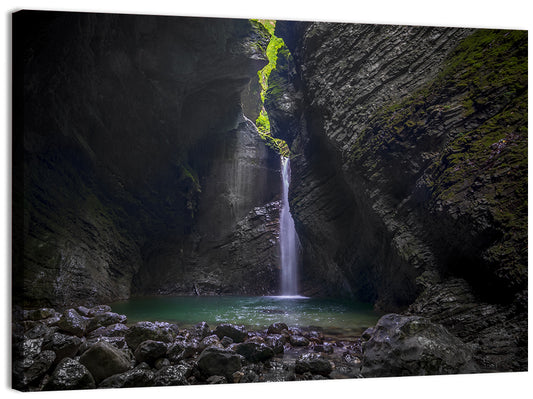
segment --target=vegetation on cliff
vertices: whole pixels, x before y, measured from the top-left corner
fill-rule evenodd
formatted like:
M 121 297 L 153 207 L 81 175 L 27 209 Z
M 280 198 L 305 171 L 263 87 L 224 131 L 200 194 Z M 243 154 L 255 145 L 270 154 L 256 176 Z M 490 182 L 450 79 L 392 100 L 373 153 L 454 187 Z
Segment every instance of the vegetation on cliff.
M 253 23 L 263 25 L 270 35 L 270 40 L 265 52 L 269 62 L 265 67 L 258 72 L 258 76 L 261 87 L 261 102 L 264 104 L 266 93 L 269 87 L 269 78 L 272 71 L 277 68 L 278 52 L 284 45 L 283 39 L 275 36 L 274 33 L 276 21 L 260 19 L 261 20 L 252 20 Z M 285 157 L 289 157 L 290 153 L 289 148 L 283 139 L 275 138 L 271 135 L 270 126 L 270 121 L 266 109 L 262 106 L 259 116 L 255 122 L 261 138 L 265 141 L 268 146 Z

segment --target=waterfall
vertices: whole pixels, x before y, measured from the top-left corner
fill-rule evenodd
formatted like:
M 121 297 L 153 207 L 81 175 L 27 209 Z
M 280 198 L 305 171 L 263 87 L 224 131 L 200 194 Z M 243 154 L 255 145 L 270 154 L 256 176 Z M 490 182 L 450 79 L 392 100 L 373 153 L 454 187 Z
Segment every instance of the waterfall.
M 290 180 L 290 163 L 289 158 L 281 157 L 282 171 L 281 175 L 283 188 L 282 193 L 282 203 L 280 219 L 280 238 L 281 260 L 281 294 L 284 296 L 294 296 L 298 295 L 298 276 L 297 272 L 298 266 L 298 240 L 294 225 L 294 221 L 290 213 L 288 195 Z

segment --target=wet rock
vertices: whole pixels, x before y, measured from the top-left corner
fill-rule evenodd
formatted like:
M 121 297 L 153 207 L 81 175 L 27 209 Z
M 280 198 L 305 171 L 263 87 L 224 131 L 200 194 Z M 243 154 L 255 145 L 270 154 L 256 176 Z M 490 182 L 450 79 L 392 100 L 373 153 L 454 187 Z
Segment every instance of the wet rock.
M 24 372 L 24 384 L 30 384 L 34 381 L 40 378 L 51 368 L 55 361 L 56 355 L 54 351 L 48 350 L 44 350 L 34 358 L 32 363 L 30 367 Z
M 316 352 L 321 352 L 330 354 L 334 352 L 334 350 L 333 345 L 332 345 L 329 343 L 323 342 L 325 343 L 315 345 L 313 346 L 313 350 Z
M 233 339 L 229 338 L 231 337 L 224 336 L 220 341 L 220 342 L 224 348 L 226 348 L 230 346 L 230 345 L 234 343 Z
M 284 351 L 284 345 L 287 341 L 286 337 L 280 334 L 272 334 L 268 336 L 265 339 L 267 345 L 272 348 L 275 354 L 283 353 Z
M 110 306 L 106 305 L 98 305 L 89 309 L 87 315 L 90 317 L 94 317 L 100 314 L 113 311 L 112 310 L 112 308 Z
M 24 337 L 32 339 L 37 338 L 45 338 L 49 336 L 53 333 L 59 328 L 55 327 L 50 327 L 44 323 L 40 322 L 38 322 L 33 325 L 33 327 L 24 333 Z
M 136 349 L 134 353 L 135 357 L 138 362 L 145 362 L 149 364 L 153 364 L 156 360 L 162 357 L 166 354 L 167 350 L 167 346 L 164 342 L 158 341 L 148 340 L 140 343 Z
M 276 322 L 278 323 L 274 323 L 269 326 L 267 332 L 269 334 L 281 334 L 283 330 L 288 330 L 288 326 L 284 323 Z
M 366 377 L 372 377 L 469 373 L 480 371 L 477 365 L 472 359 L 472 350 L 458 338 L 450 334 L 443 326 L 433 323 L 428 319 L 415 316 L 405 316 L 394 314 L 389 314 L 382 317 L 378 322 L 370 339 L 363 344 L 363 353 L 361 373 Z
M 112 312 L 102 312 L 95 315 L 89 322 L 87 326 L 87 332 L 90 332 L 100 327 L 105 327 L 119 323 L 123 324 L 126 323 L 127 319 L 126 315 L 122 315 Z
M 138 322 L 129 328 L 125 336 L 126 340 L 131 349 L 135 350 L 140 343 L 147 340 L 161 341 L 167 343 L 172 342 L 175 336 L 170 328 L 165 325 L 160 325 L 150 322 Z
M 44 387 L 44 390 L 63 390 L 86 389 L 91 389 L 96 387 L 95 380 L 87 368 L 79 362 L 70 358 L 64 358 L 57 366 L 50 378 Z
M 213 333 L 217 335 L 221 340 L 225 336 L 230 337 L 233 341 L 237 343 L 242 342 L 248 337 L 248 333 L 244 326 L 238 326 L 230 324 L 223 324 L 218 326 L 217 326 Z
M 312 353 L 301 355 L 301 357 L 295 361 L 295 372 L 298 374 L 303 374 L 308 372 L 314 375 L 328 376 L 332 371 L 332 366 L 330 362 L 325 358 L 318 354 Z
M 245 357 L 248 361 L 255 362 L 262 362 L 271 359 L 275 354 L 272 348 L 262 343 L 248 342 L 238 344 L 235 348 L 235 352 Z
M 63 331 L 76 336 L 81 337 L 85 334 L 87 327 L 87 319 L 80 315 L 73 309 L 67 309 L 63 314 L 57 324 L 59 328 Z
M 62 359 L 67 357 L 71 358 L 76 355 L 82 343 L 82 341 L 79 337 L 60 333 L 54 333 L 48 338 L 43 342 L 43 350 L 52 350 L 56 355 L 56 362 L 58 362 Z
M 94 330 L 87 334 L 87 338 L 94 338 L 103 336 L 108 337 L 125 337 L 126 334 L 129 328 L 124 324 L 119 323 L 110 325 L 106 327 L 100 327 Z
M 201 340 L 210 335 L 211 335 L 211 331 L 207 323 L 205 322 L 200 322 L 194 326 L 194 334 Z
M 228 350 L 210 347 L 205 349 L 200 355 L 197 360 L 197 364 L 200 371 L 206 378 L 215 375 L 220 375 L 224 376 L 230 381 L 233 373 L 239 370 L 242 366 L 243 357 L 240 355 Z
M 171 362 L 170 361 L 168 358 L 158 358 L 154 363 L 154 367 L 158 370 L 159 370 L 165 367 L 171 366 Z
M 293 346 L 308 346 L 310 342 L 306 337 L 299 335 L 291 335 L 289 339 L 290 344 Z
M 124 352 L 105 342 L 98 342 L 82 354 L 80 358 L 80 363 L 87 367 L 93 376 L 96 382 L 98 383 L 110 376 L 124 372 L 132 368 L 131 359 Z
M 82 316 L 86 317 L 90 317 L 89 313 L 90 311 L 90 309 L 84 306 L 79 306 L 75 308 L 78 313 Z
M 141 363 L 136 367 L 123 373 L 113 375 L 103 380 L 98 386 L 100 388 L 122 388 L 145 387 L 149 387 L 154 385 L 155 374 L 146 363 Z
M 164 367 L 155 373 L 154 384 L 156 386 L 168 386 L 189 385 L 187 378 L 191 372 L 190 367 L 182 365 L 176 365 L 172 366 Z
M 200 343 L 198 347 L 198 348 L 200 352 L 204 350 L 206 348 L 210 346 L 218 347 L 220 348 L 224 348 L 224 347 L 221 343 L 217 335 L 212 335 L 205 337 Z

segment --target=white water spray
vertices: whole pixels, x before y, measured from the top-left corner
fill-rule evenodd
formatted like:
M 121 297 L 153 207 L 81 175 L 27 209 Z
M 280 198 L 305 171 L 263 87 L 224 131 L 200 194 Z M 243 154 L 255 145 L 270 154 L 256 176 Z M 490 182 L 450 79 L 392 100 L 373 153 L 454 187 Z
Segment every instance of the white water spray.
M 291 170 L 289 158 L 281 157 L 282 171 L 282 177 L 283 193 L 280 220 L 280 238 L 281 260 L 281 294 L 284 296 L 298 296 L 298 240 L 294 225 L 294 221 L 290 213 L 288 196 Z

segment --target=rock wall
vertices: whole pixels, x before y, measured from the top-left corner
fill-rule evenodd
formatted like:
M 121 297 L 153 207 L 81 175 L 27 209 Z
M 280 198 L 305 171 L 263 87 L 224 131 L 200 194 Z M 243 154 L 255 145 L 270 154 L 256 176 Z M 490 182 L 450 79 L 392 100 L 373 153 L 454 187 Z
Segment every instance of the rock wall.
M 261 49 L 266 47 L 269 38 L 258 26 L 242 20 L 54 12 L 22 11 L 13 14 L 14 46 L 14 144 L 13 271 L 15 300 L 30 305 L 92 304 L 127 298 L 133 291 L 148 292 L 141 275 L 152 268 L 153 253 L 169 247 L 170 240 L 209 233 L 211 220 L 198 218 L 199 209 L 220 209 L 218 198 L 237 182 L 216 182 L 217 166 L 235 164 L 238 150 L 259 152 L 262 145 L 259 140 L 245 145 L 230 144 L 247 128 L 242 128 L 241 96 L 267 61 Z M 250 201 L 233 200 L 237 213 L 225 213 L 216 228 L 225 231 L 219 238 L 236 233 L 235 225 L 255 209 L 276 200 L 277 185 L 267 190 L 263 185 L 278 176 L 275 154 L 268 154 L 265 149 L 247 179 L 258 184 Z M 171 250 L 167 257 L 179 259 L 182 253 Z M 192 263 L 190 269 L 201 274 Z
M 279 21 L 275 30 L 291 50 L 281 55 L 285 68 L 271 78 L 266 102 L 275 136 L 287 139 L 294 154 L 292 161 L 291 209 L 304 250 L 303 294 L 332 294 L 339 293 L 375 303 L 383 311 L 405 311 L 410 304 L 412 314 L 428 316 L 476 346 L 478 361 L 493 370 L 504 364 L 511 369 L 524 370 L 527 353 L 527 263 L 527 32 L 426 27 L 293 22 Z M 510 337 L 511 344 L 490 344 L 497 335 Z M 479 320 L 480 314 L 490 314 L 490 328 Z M 446 293 L 439 301 L 433 296 L 441 287 Z M 459 319 L 469 324 L 465 332 Z M 453 303 L 452 310 L 443 303 Z

